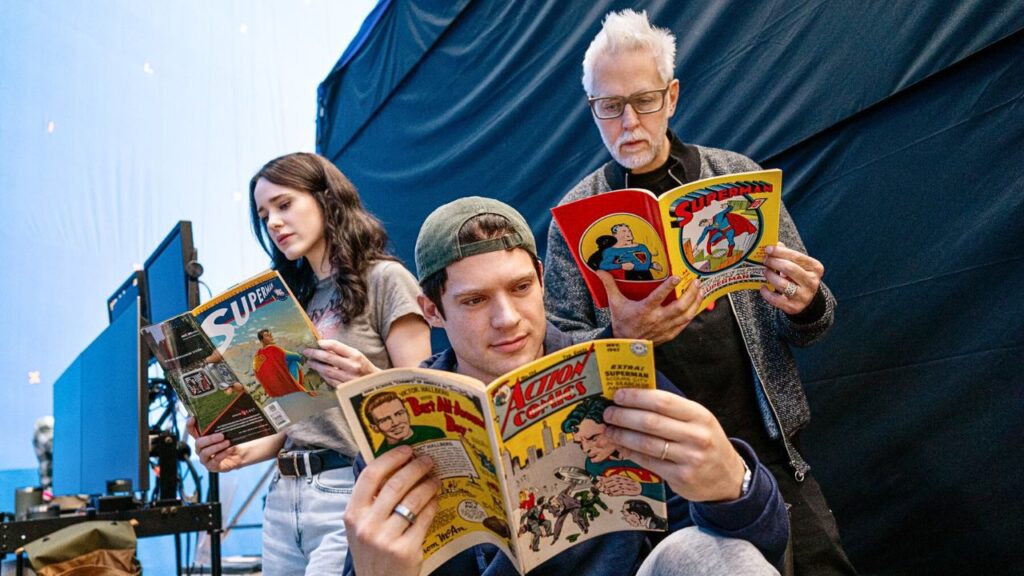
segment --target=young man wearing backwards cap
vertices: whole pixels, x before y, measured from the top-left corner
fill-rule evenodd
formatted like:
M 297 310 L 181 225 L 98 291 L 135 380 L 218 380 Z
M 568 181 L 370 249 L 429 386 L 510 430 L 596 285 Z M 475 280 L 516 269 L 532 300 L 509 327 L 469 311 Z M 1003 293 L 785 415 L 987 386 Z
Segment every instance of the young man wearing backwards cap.
M 679 390 L 659 375 L 658 390 L 619 390 L 604 414 L 606 438 L 615 444 L 620 455 L 657 473 L 668 484 L 669 536 L 640 532 L 613 533 L 576 545 L 536 568 L 531 574 L 621 575 L 626 574 L 775 574 L 787 543 L 788 517 L 774 480 L 745 442 L 728 439 L 714 416 L 701 405 L 683 398 Z M 423 362 L 425 367 L 461 373 L 486 382 L 573 342 L 545 320 L 541 265 L 531 230 L 519 212 L 496 200 L 470 196 L 439 207 L 425 220 L 417 239 L 415 257 L 421 288 L 420 304 L 429 323 L 445 330 L 452 347 Z M 350 548 L 346 574 L 398 576 L 419 574 L 424 537 L 437 509 L 438 482 L 429 475 L 432 464 L 428 456 L 416 457 L 408 445 L 388 451 L 359 472 L 345 519 Z M 518 574 L 512 563 L 493 545 L 479 545 L 454 557 L 438 569 L 437 574 L 512 576 Z

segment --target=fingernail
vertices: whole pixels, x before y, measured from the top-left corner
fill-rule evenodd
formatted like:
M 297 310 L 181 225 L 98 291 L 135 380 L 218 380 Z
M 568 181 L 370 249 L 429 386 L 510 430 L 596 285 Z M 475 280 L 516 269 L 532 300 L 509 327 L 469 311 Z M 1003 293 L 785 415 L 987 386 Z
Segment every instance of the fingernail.
M 693 281 L 695 285 L 699 290 L 701 283 L 699 279 L 696 279 Z
M 770 255 L 771 254 L 774 252 L 774 246 L 766 246 L 765 249 L 766 253 Z
M 402 445 L 392 449 L 400 454 L 400 455 L 408 457 L 408 456 L 412 455 L 413 451 L 411 447 L 407 445 Z
M 672 276 L 671 281 L 672 285 L 674 286 L 678 285 L 681 281 L 681 280 L 682 279 L 677 276 Z
M 610 421 L 615 419 L 615 415 L 616 409 L 613 407 L 608 407 L 604 410 L 603 415 L 605 421 Z
M 614 401 L 618 402 L 622 402 L 626 400 L 627 394 L 626 390 L 617 390 L 614 395 Z

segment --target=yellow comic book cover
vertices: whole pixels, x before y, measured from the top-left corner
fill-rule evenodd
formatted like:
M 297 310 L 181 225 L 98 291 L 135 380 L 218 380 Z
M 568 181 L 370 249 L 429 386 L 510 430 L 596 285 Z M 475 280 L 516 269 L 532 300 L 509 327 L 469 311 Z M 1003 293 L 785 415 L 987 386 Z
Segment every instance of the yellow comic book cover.
M 671 190 L 661 196 L 659 203 L 671 268 L 681 279 L 678 293 L 694 279 L 699 278 L 701 282 L 701 311 L 718 298 L 735 290 L 756 289 L 768 284 L 763 263 L 766 257 L 765 247 L 777 245 L 782 188 L 782 171 L 776 169 L 710 178 Z
M 609 532 L 666 525 L 665 487 L 659 477 L 629 460 L 623 460 L 604 437 L 603 413 L 618 388 L 655 388 L 653 347 L 650 341 L 615 339 L 586 342 L 558 351 L 494 381 L 488 388 L 499 433 L 499 452 L 509 492 L 514 496 L 513 523 L 522 564 L 529 570 L 575 544 Z

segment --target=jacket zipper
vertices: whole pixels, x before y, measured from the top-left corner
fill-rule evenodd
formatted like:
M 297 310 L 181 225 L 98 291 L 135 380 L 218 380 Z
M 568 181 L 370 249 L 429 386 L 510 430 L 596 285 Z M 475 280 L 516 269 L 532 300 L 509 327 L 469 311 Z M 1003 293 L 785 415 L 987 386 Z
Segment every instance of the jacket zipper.
M 764 379 L 758 370 L 757 364 L 754 359 L 747 343 L 748 334 L 746 332 L 743 324 L 739 319 L 735 312 L 735 307 L 732 294 L 726 294 L 728 299 L 738 326 L 742 336 L 744 347 L 748 355 L 759 385 L 770 408 L 774 419 L 779 429 L 779 433 L 785 450 L 790 461 L 790 465 L 794 467 L 794 478 L 799 482 L 803 482 L 806 473 L 797 466 L 794 458 L 787 438 L 785 429 L 779 417 L 771 396 L 767 390 Z

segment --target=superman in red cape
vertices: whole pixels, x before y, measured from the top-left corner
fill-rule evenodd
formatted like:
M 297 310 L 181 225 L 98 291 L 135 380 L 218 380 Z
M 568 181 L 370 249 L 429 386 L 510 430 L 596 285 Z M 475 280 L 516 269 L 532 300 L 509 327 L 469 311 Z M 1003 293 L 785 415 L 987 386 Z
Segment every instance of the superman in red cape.
M 714 245 L 720 242 L 723 238 L 727 240 L 728 248 L 727 257 L 731 257 L 734 251 L 735 243 L 735 237 L 746 233 L 756 233 L 757 229 L 750 221 L 740 215 L 732 213 L 732 206 L 727 204 L 724 209 L 717 213 L 711 220 L 702 219 L 699 224 L 704 227 L 701 235 L 694 244 L 698 245 L 707 237 L 706 251 L 709 256 Z
M 268 330 L 260 330 L 257 337 L 263 346 L 253 357 L 253 371 L 257 380 L 264 389 L 268 397 L 279 397 L 295 392 L 307 392 L 304 385 L 304 375 L 299 369 L 300 364 L 304 361 L 304 357 L 299 354 L 287 351 L 275 344 L 272 333 Z M 316 395 L 315 391 L 308 394 Z

